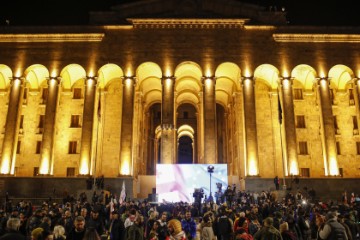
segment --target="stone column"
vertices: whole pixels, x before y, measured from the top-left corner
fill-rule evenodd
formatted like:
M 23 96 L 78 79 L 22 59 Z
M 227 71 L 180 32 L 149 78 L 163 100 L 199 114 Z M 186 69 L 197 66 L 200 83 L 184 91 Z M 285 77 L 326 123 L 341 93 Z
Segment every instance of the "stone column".
M 360 78 L 355 78 L 354 81 L 354 96 L 355 104 L 356 108 L 357 118 L 358 123 L 360 123 Z
M 48 81 L 48 96 L 46 102 L 45 116 L 44 125 L 44 130 L 42 138 L 41 160 L 40 165 L 39 173 L 43 175 L 53 175 L 53 167 L 54 163 L 53 159 L 54 143 L 55 122 L 58 100 L 59 88 L 60 78 L 56 77 L 51 77 Z
M 293 98 L 292 80 L 289 78 L 281 78 L 281 86 L 283 109 L 284 121 L 283 121 L 285 132 L 286 152 L 285 150 L 286 155 L 287 165 L 288 167 L 287 172 L 292 175 L 299 175 L 298 161 L 297 156 L 297 146 L 296 135 L 295 118 Z
M 322 135 L 324 164 L 325 170 L 325 174 L 326 176 L 330 175 L 334 176 L 339 174 L 337 159 L 336 140 L 335 136 L 334 121 L 332 109 L 332 103 L 330 95 L 329 82 L 327 78 L 323 77 L 318 80 L 319 106 L 320 104 L 321 117 Z
M 251 77 L 244 77 L 242 82 L 243 90 L 243 96 L 244 116 L 245 138 L 245 145 L 246 143 L 245 152 L 245 162 L 246 166 L 245 167 L 247 176 L 259 176 L 258 153 L 257 133 L 256 118 L 255 93 L 254 88 L 254 79 Z
M 204 91 L 203 89 L 204 109 L 204 160 L 206 164 L 217 164 L 217 146 L 216 111 L 216 104 L 215 87 L 216 81 L 215 77 L 203 77 L 203 85 Z
M 16 154 L 19 128 L 21 115 L 22 101 L 24 89 L 23 82 L 23 78 L 16 77 L 12 79 L 9 99 L 7 116 L 6 118 L 5 131 L 2 149 L 1 169 L 1 174 L 14 174 L 16 158 Z
M 119 175 L 131 175 L 132 173 L 133 162 L 132 155 L 132 142 L 133 120 L 134 96 L 135 77 L 124 77 L 123 81 L 122 104 L 122 119 L 121 126 L 120 149 L 120 154 Z
M 175 136 L 174 119 L 174 89 L 175 77 L 163 77 L 161 82 L 162 84 L 162 102 L 161 124 L 162 128 L 161 141 L 161 151 L 160 153 L 161 163 L 172 164 L 170 163 L 175 163 L 175 149 L 176 143 L 175 145 L 176 140 Z
M 91 165 L 93 158 L 92 150 L 94 122 L 94 117 L 96 89 L 96 79 L 93 77 L 88 77 L 85 80 L 85 89 L 84 104 L 83 113 L 82 134 L 81 138 L 80 161 L 80 165 L 79 173 L 82 175 L 89 175 L 91 172 Z

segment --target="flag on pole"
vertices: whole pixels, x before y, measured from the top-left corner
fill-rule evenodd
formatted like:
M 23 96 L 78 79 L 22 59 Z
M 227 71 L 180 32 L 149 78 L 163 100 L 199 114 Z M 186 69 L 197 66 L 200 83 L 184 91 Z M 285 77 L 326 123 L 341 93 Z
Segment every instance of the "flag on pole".
M 281 126 L 282 122 L 282 108 L 280 98 L 280 94 L 278 90 L 278 119 Z
M 125 203 L 126 197 L 125 183 L 123 180 L 122 188 L 119 199 L 119 203 L 122 204 L 124 201 Z

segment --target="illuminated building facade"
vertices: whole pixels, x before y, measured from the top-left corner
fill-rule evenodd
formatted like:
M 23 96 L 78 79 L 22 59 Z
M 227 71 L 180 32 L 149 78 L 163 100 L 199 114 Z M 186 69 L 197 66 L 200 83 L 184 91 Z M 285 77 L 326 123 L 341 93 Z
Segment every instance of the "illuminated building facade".
M 316 179 L 329 177 L 358 178 L 360 173 L 360 138 L 358 125 L 360 114 L 360 58 L 360 28 L 332 28 L 284 26 L 279 21 L 271 25 L 245 18 L 127 18 L 127 24 L 78 27 L 5 27 L 0 30 L 0 125 L 1 174 L 6 176 L 29 177 L 33 176 L 70 177 L 74 176 L 103 175 L 107 178 L 154 176 L 156 163 L 228 163 L 229 176 L 268 178 L 288 176 L 292 175 Z M 283 14 L 275 12 L 275 16 L 280 19 Z

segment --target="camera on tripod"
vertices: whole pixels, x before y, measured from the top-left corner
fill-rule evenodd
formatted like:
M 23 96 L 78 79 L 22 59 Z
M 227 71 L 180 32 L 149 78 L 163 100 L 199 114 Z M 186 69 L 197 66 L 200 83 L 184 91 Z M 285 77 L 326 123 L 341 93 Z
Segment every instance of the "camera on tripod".
M 195 188 L 194 190 L 193 197 L 196 199 L 200 199 L 204 197 L 204 190 L 201 188 Z

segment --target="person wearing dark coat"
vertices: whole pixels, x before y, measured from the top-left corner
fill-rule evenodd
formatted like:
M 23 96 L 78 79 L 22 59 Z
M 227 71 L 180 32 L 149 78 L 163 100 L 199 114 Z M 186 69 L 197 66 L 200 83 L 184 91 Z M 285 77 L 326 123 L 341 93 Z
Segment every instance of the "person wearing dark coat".
M 74 227 L 69 233 L 66 238 L 68 240 L 83 240 L 85 233 L 86 230 L 85 225 L 85 219 L 81 216 L 77 216 L 74 221 Z
M 125 235 L 125 231 L 124 222 L 119 218 L 119 214 L 117 210 L 114 210 L 111 215 L 111 219 L 110 224 L 108 231 L 109 232 L 110 240 L 120 240 L 124 239 Z
M 19 232 L 20 223 L 20 219 L 18 218 L 9 218 L 7 221 L 7 233 L 5 233 L 1 238 L 0 236 L 0 240 L 25 240 L 26 238 L 24 235 Z
M 102 218 L 101 218 L 99 213 L 99 209 L 95 208 L 93 209 L 92 209 L 89 220 L 86 223 L 86 227 L 88 228 L 92 228 L 96 229 L 97 233 L 101 236 L 105 231 L 104 222 L 103 224 Z

